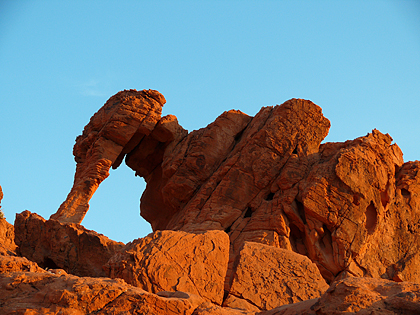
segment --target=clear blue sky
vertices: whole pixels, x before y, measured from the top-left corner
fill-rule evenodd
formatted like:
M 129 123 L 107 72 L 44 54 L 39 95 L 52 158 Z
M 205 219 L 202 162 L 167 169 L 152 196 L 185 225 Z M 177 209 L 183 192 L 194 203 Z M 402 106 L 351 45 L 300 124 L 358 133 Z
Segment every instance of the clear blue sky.
M 0 1 L 0 133 L 1 137 L 0 182 L 4 192 L 2 207 L 8 221 L 13 223 L 15 214 L 27 209 L 48 219 L 65 199 L 72 185 L 75 167 L 72 152 L 74 141 L 94 113 L 115 93 L 124 89 L 157 89 L 167 100 L 163 114 L 176 114 L 181 125 L 190 131 L 206 126 L 225 110 L 237 109 L 254 116 L 262 106 L 281 104 L 291 98 L 308 98 L 323 108 L 323 113 L 333 123 L 326 141 L 343 141 L 365 135 L 374 128 L 391 135 L 403 151 L 406 161 L 420 159 L 420 1 L 291 1 Z M 139 215 L 139 199 L 144 188 L 144 181 L 123 164 L 104 181 L 92 199 L 90 209 L 82 224 L 113 239 L 126 242 L 150 233 L 150 227 Z

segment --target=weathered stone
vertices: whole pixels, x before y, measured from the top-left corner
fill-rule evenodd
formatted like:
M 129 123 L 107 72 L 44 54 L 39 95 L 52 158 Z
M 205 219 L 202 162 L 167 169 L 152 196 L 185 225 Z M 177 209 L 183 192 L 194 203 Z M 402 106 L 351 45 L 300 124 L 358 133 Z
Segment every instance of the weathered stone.
M 4 218 L 2 220 L 0 217 L 0 255 L 14 255 L 16 250 L 16 245 L 14 241 L 14 229 L 13 225 L 9 224 Z
M 351 313 L 364 314 L 420 314 L 420 284 L 416 284 L 407 282 L 403 283 L 398 283 L 391 281 L 382 279 L 362 278 L 348 278 L 341 281 L 334 283 L 312 308 L 318 315 L 341 314 L 347 314 Z
M 291 251 L 257 243 L 249 242 L 245 242 L 244 246 L 239 255 L 239 260 L 236 267 L 229 295 L 244 300 L 260 310 L 268 310 L 285 304 L 289 304 L 320 297 L 328 288 L 328 286 L 314 263 L 304 256 Z M 238 307 L 239 304 L 230 302 L 229 297 L 222 305 L 232 307 Z M 250 311 L 255 310 L 245 307 Z
M 45 272 L 45 270 L 39 267 L 36 263 L 31 261 L 24 257 L 19 257 L 11 255 L 0 255 L 0 274 L 4 274 L 14 272 Z
M 50 273 L 19 272 L 21 273 L 0 274 L 0 314 L 66 314 L 70 315 L 105 314 L 151 314 L 156 315 L 160 314 L 175 315 L 181 314 L 190 315 L 203 300 L 198 297 L 185 293 L 180 297 L 173 297 L 167 298 L 146 292 L 138 288 L 128 285 L 120 279 L 113 280 L 104 278 L 81 278 L 70 275 L 57 275 Z
M 89 201 L 101 182 L 108 177 L 111 166 L 115 169 L 119 166 L 125 155 L 131 151 L 142 141 L 143 137 L 150 134 L 160 119 L 162 106 L 167 102 L 159 92 L 152 90 L 137 91 L 133 90 L 126 90 L 118 93 L 110 98 L 106 103 L 91 119 L 84 129 L 82 135 L 77 138 L 73 151 L 77 164 L 73 187 L 66 199 L 55 214 L 50 217 L 61 222 L 76 223 L 81 223 L 89 207 Z
M 241 309 L 232 308 L 226 307 L 221 307 L 217 305 L 207 302 L 202 304 L 194 311 L 193 315 L 253 315 L 257 313 L 248 311 Z
M 87 229 L 78 224 L 72 223 L 61 223 L 56 220 L 45 220 L 40 216 L 29 211 L 25 211 L 16 215 L 15 226 L 15 239 L 18 246 L 18 252 L 23 256 L 35 262 L 40 266 L 44 268 L 56 269 L 60 268 L 71 274 L 82 276 L 100 277 L 107 275 L 102 267 L 114 253 L 123 247 L 123 243 L 113 241 L 103 235 Z
M 218 304 L 222 304 L 223 294 L 223 284 L 225 279 L 229 254 L 229 237 L 222 231 L 209 231 L 203 234 L 194 234 L 178 231 L 158 231 L 129 243 L 109 260 L 105 267 L 108 271 L 108 275 L 112 278 L 122 278 L 128 283 L 153 293 L 157 293 L 161 291 L 182 291 L 191 293 Z
M 224 290 L 229 291 L 233 273 L 233 263 L 246 240 L 289 250 L 309 257 L 318 267 L 322 275 L 329 283 L 350 276 L 363 276 L 420 282 L 420 210 L 420 161 L 404 163 L 401 151 L 389 135 L 385 135 L 376 130 L 366 136 L 342 143 L 321 143 L 328 133 L 330 123 L 322 114 L 321 108 L 308 100 L 292 99 L 279 106 L 262 108 L 254 118 L 237 111 L 225 112 L 205 128 L 188 133 L 180 126 L 174 116 L 159 117 L 163 98 L 156 92 L 149 98 L 150 91 L 134 92 L 130 91 L 117 94 L 94 116 L 77 142 L 74 151 L 78 164 L 73 189 L 63 207 L 63 216 L 82 218 L 79 214 L 87 211 L 87 202 L 101 180 L 107 176 L 110 165 L 118 166 L 125 154 L 127 165 L 148 182 L 141 200 L 141 215 L 150 222 L 154 230 L 179 230 L 196 233 L 211 230 L 224 230 L 230 237 L 230 259 Z M 136 108 L 145 114 L 149 109 L 151 120 L 146 122 L 147 127 L 130 127 L 131 133 L 126 131 L 126 125 L 107 122 L 139 120 L 131 117 L 129 111 L 123 110 L 114 115 L 112 104 L 127 104 L 147 104 Z

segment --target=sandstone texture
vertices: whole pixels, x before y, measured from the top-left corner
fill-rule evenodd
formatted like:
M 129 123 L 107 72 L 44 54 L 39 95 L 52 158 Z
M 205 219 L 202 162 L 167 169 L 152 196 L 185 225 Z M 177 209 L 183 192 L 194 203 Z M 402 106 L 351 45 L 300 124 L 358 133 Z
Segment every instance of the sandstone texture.
M 117 166 L 125 155 L 126 164 L 146 180 L 147 186 L 141 198 L 141 215 L 150 222 L 154 230 L 179 230 L 194 233 L 210 230 L 224 230 L 230 236 L 230 258 L 225 290 L 229 290 L 233 275 L 233 264 L 244 242 L 250 241 L 290 250 L 308 257 L 317 265 L 327 283 L 349 276 L 365 276 L 403 281 L 420 281 L 418 269 L 419 253 L 419 203 L 420 167 L 418 161 L 404 163 L 402 153 L 390 136 L 375 130 L 365 136 L 342 143 L 321 143 L 328 133 L 330 122 L 322 114 L 321 108 L 308 100 L 292 99 L 279 106 L 264 107 L 254 118 L 235 110 L 225 112 L 205 128 L 187 133 L 171 115 L 160 118 L 160 109 L 164 99 L 156 92 L 131 90 L 117 93 L 93 117 L 77 141 L 74 149 L 77 165 L 75 184 L 69 196 L 76 190 L 78 196 L 83 196 L 85 211 L 88 200 L 93 192 L 91 188 L 79 189 L 79 182 L 92 183 L 88 178 L 95 178 L 95 188 L 105 172 L 96 162 L 106 160 L 109 165 Z M 62 206 L 54 217 L 63 222 L 74 215 L 72 208 Z M 118 150 L 110 149 L 108 143 L 119 143 Z M 126 133 L 124 128 L 133 120 L 137 123 L 129 124 L 131 132 Z M 148 119 L 133 118 L 133 111 Z M 113 152 L 112 158 L 103 158 L 106 152 Z M 121 133 L 131 135 L 120 141 Z M 145 120 L 148 127 L 142 127 Z
M 240 253 L 229 295 L 224 303 L 225 306 L 245 308 L 251 310 L 269 310 L 285 304 L 290 304 L 319 297 L 328 289 L 328 285 L 322 277 L 316 265 L 310 261 L 308 257 L 295 253 L 292 251 L 252 242 L 245 242 L 244 246 Z
M 144 238 L 138 239 L 128 244 L 119 252 L 114 255 L 107 263 L 108 276 L 112 278 L 122 278 L 128 283 L 141 288 L 149 292 L 156 293 L 163 291 L 184 291 L 200 296 L 204 299 L 218 304 L 222 304 L 224 292 L 224 282 L 226 274 L 229 254 L 229 239 L 227 234 L 222 231 L 209 231 L 203 234 L 192 234 L 184 232 L 166 231 L 157 231 Z
M 72 223 L 61 223 L 55 220 L 45 220 L 40 216 L 29 211 L 25 211 L 16 215 L 15 226 L 15 239 L 18 249 L 19 254 L 35 262 L 40 266 L 44 268 L 55 269 L 63 269 L 68 273 L 80 276 L 90 276 L 97 277 L 106 276 L 106 272 L 102 268 L 113 254 L 124 246 L 123 243 L 113 241 L 103 235 L 87 229 L 78 224 Z
M 42 273 L 23 272 L 0 275 L 0 314 L 63 314 L 74 315 L 97 314 L 151 314 L 155 315 L 166 314 L 192 314 L 195 309 L 202 301 L 201 299 L 186 293 L 180 294 L 170 297 L 162 297 L 128 285 L 119 279 L 113 280 L 105 278 L 91 278 L 87 277 L 81 278 L 70 275 L 57 275 L 46 272 Z
M 126 90 L 118 93 L 109 99 L 106 103 L 91 119 L 84 129 L 82 135 L 77 138 L 73 151 L 77 164 L 73 187 L 66 199 L 55 214 L 50 218 L 69 223 L 81 223 L 89 207 L 89 201 L 101 182 L 108 177 L 110 167 L 117 168 L 120 164 L 126 153 L 130 152 L 145 136 L 150 134 L 160 119 L 162 106 L 167 102 L 159 92 L 152 90 L 137 91 L 133 90 Z
M 295 314 L 312 315 L 371 314 L 402 314 L 409 315 L 420 314 L 420 284 L 416 283 L 404 282 L 399 283 L 383 279 L 350 277 L 334 283 L 321 298 L 284 306 L 276 308 L 270 311 L 261 313 L 265 315 L 291 315 Z
M 77 139 L 73 151 L 77 164 L 73 186 L 66 200 L 49 220 L 27 211 L 17 215 L 14 226 L 0 219 L 0 314 L 218 314 L 222 315 L 359 314 L 420 314 L 420 161 L 404 162 L 402 152 L 389 135 L 375 129 L 365 136 L 339 143 L 321 143 L 329 132 L 330 122 L 323 115 L 320 107 L 308 100 L 292 99 L 278 106 L 263 107 L 254 118 L 236 110 L 226 111 L 205 128 L 188 132 L 181 127 L 174 115 L 160 116 L 165 99 L 159 92 L 151 90 L 118 92 L 95 114 Z M 148 183 L 140 201 L 140 214 L 151 224 L 154 233 L 126 244 L 115 242 L 80 225 L 89 207 L 89 201 L 101 182 L 109 175 L 109 169 L 118 167 L 123 161 Z

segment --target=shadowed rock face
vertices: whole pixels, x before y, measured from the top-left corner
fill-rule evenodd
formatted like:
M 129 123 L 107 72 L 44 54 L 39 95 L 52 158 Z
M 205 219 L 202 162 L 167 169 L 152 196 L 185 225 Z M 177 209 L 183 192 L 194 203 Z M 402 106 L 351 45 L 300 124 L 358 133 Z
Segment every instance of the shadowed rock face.
M 229 290 L 235 271 L 234 261 L 246 240 L 294 251 L 310 258 L 328 282 L 351 275 L 393 279 L 397 281 L 420 281 L 419 266 L 419 212 L 420 166 L 418 161 L 404 164 L 401 151 L 389 135 L 385 135 L 376 130 L 366 136 L 342 143 L 321 143 L 328 133 L 330 123 L 322 114 L 321 108 L 308 100 L 292 99 L 279 106 L 262 108 L 254 118 L 239 111 L 226 111 L 207 127 L 188 133 L 177 122 L 174 116 L 160 117 L 160 109 L 165 100 L 157 91 L 124 91 L 111 98 L 85 128 L 83 135 L 77 138 L 74 153 L 78 162 L 74 185 L 67 199 L 52 218 L 65 222 L 80 223 L 88 208 L 88 202 L 100 182 L 106 177 L 111 166 L 117 167 L 125 155 L 127 165 L 146 180 L 147 186 L 141 199 L 141 215 L 150 222 L 154 230 L 180 230 L 188 232 L 203 232 L 207 230 L 224 230 L 230 237 L 230 263 L 224 290 Z

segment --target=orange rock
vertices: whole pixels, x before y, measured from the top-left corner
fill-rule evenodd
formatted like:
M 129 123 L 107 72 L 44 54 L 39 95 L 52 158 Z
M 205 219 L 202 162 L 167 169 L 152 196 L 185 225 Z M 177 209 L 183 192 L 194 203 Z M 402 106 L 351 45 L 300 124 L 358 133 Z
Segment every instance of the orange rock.
M 111 166 L 115 169 L 119 166 L 125 155 L 131 151 L 142 141 L 143 137 L 150 134 L 160 119 L 162 106 L 167 102 L 159 92 L 152 90 L 137 91 L 133 90 L 126 90 L 118 93 L 109 99 L 106 103 L 91 119 L 88 125 L 86 125 L 81 136 L 77 137 L 73 151 L 77 164 L 73 187 L 66 199 L 55 214 L 50 218 L 69 223 L 81 223 L 89 207 L 89 201 L 101 182 L 108 177 Z
M 420 282 L 420 219 L 419 215 L 420 167 L 419 161 L 404 163 L 401 151 L 389 135 L 385 135 L 376 130 L 366 136 L 342 143 L 321 143 L 328 133 L 330 123 L 322 114 L 322 109 L 309 100 L 292 99 L 279 106 L 262 108 L 254 118 L 237 111 L 225 112 L 205 128 L 188 133 L 178 124 L 175 116 L 160 117 L 160 109 L 164 102 L 162 96 L 156 92 L 144 91 L 140 92 L 126 91 L 113 96 L 92 119 L 76 142 L 74 151 L 78 163 L 74 186 L 67 200 L 54 217 L 63 221 L 80 222 L 87 209 L 87 203 L 97 186 L 107 176 L 110 165 L 118 166 L 126 153 L 126 164 L 148 183 L 141 199 L 141 215 L 150 222 L 154 230 L 180 230 L 188 232 L 201 232 L 209 230 L 224 230 L 230 237 L 230 257 L 225 287 L 229 292 L 234 262 L 246 240 L 289 250 L 309 257 L 318 267 L 322 275 L 329 283 L 350 276 L 363 276 Z M 144 128 L 125 108 L 139 108 L 145 117 L 151 117 Z M 125 121 L 121 125 L 112 121 Z
M 334 283 L 331 287 L 319 300 L 312 308 L 316 313 L 321 315 L 332 314 L 343 314 L 356 313 L 362 310 L 364 314 L 420 314 L 420 284 L 411 283 L 407 282 L 403 283 L 398 283 L 382 279 L 362 278 L 347 278 L 347 279 Z
M 31 261 L 24 257 L 18 257 L 11 255 L 0 255 L 0 274 L 4 274 L 14 272 L 45 272 L 45 270 L 39 267 L 36 263 Z
M 320 297 L 329 287 L 319 272 L 318 268 L 307 257 L 298 254 L 291 251 L 257 243 L 249 242 L 245 242 L 243 248 L 240 252 L 231 287 L 228 298 L 222 305 L 232 307 L 241 307 L 236 300 L 237 299 L 243 300 L 242 307 L 250 311 L 267 310 L 286 304 L 289 304 Z M 231 299 L 232 296 L 237 298 Z
M 227 234 L 222 231 L 210 231 L 203 234 L 194 234 L 178 231 L 158 231 L 129 243 L 119 252 L 110 259 L 105 267 L 108 271 L 108 275 L 112 278 L 122 278 L 128 283 L 141 288 L 149 292 L 156 293 L 163 291 L 180 291 L 192 293 L 214 303 L 221 304 L 224 292 L 223 287 L 226 273 L 229 254 L 229 240 Z
M 46 220 L 34 213 L 25 211 L 16 215 L 15 225 L 16 243 L 18 246 L 18 252 L 23 256 L 35 262 L 40 266 L 44 268 L 55 269 L 63 269 L 67 272 L 76 275 L 98 277 L 107 275 L 102 267 L 114 253 L 123 247 L 124 243 L 112 241 L 103 235 L 87 229 L 78 224 L 72 223 L 61 223 L 55 220 Z
M 22 273 L 0 274 L 0 314 L 70 314 L 80 315 L 91 314 L 161 314 L 176 315 L 181 314 L 190 315 L 198 305 L 202 303 L 202 299 L 189 294 L 180 292 L 170 297 L 163 297 L 146 292 L 138 288 L 128 285 L 120 279 L 113 280 L 104 278 L 81 278 L 70 275 L 57 275 L 47 272 L 43 273 L 21 272 Z
M 14 241 L 14 229 L 13 225 L 9 224 L 4 218 L 0 218 L 0 255 L 14 255 L 16 250 L 16 245 Z

